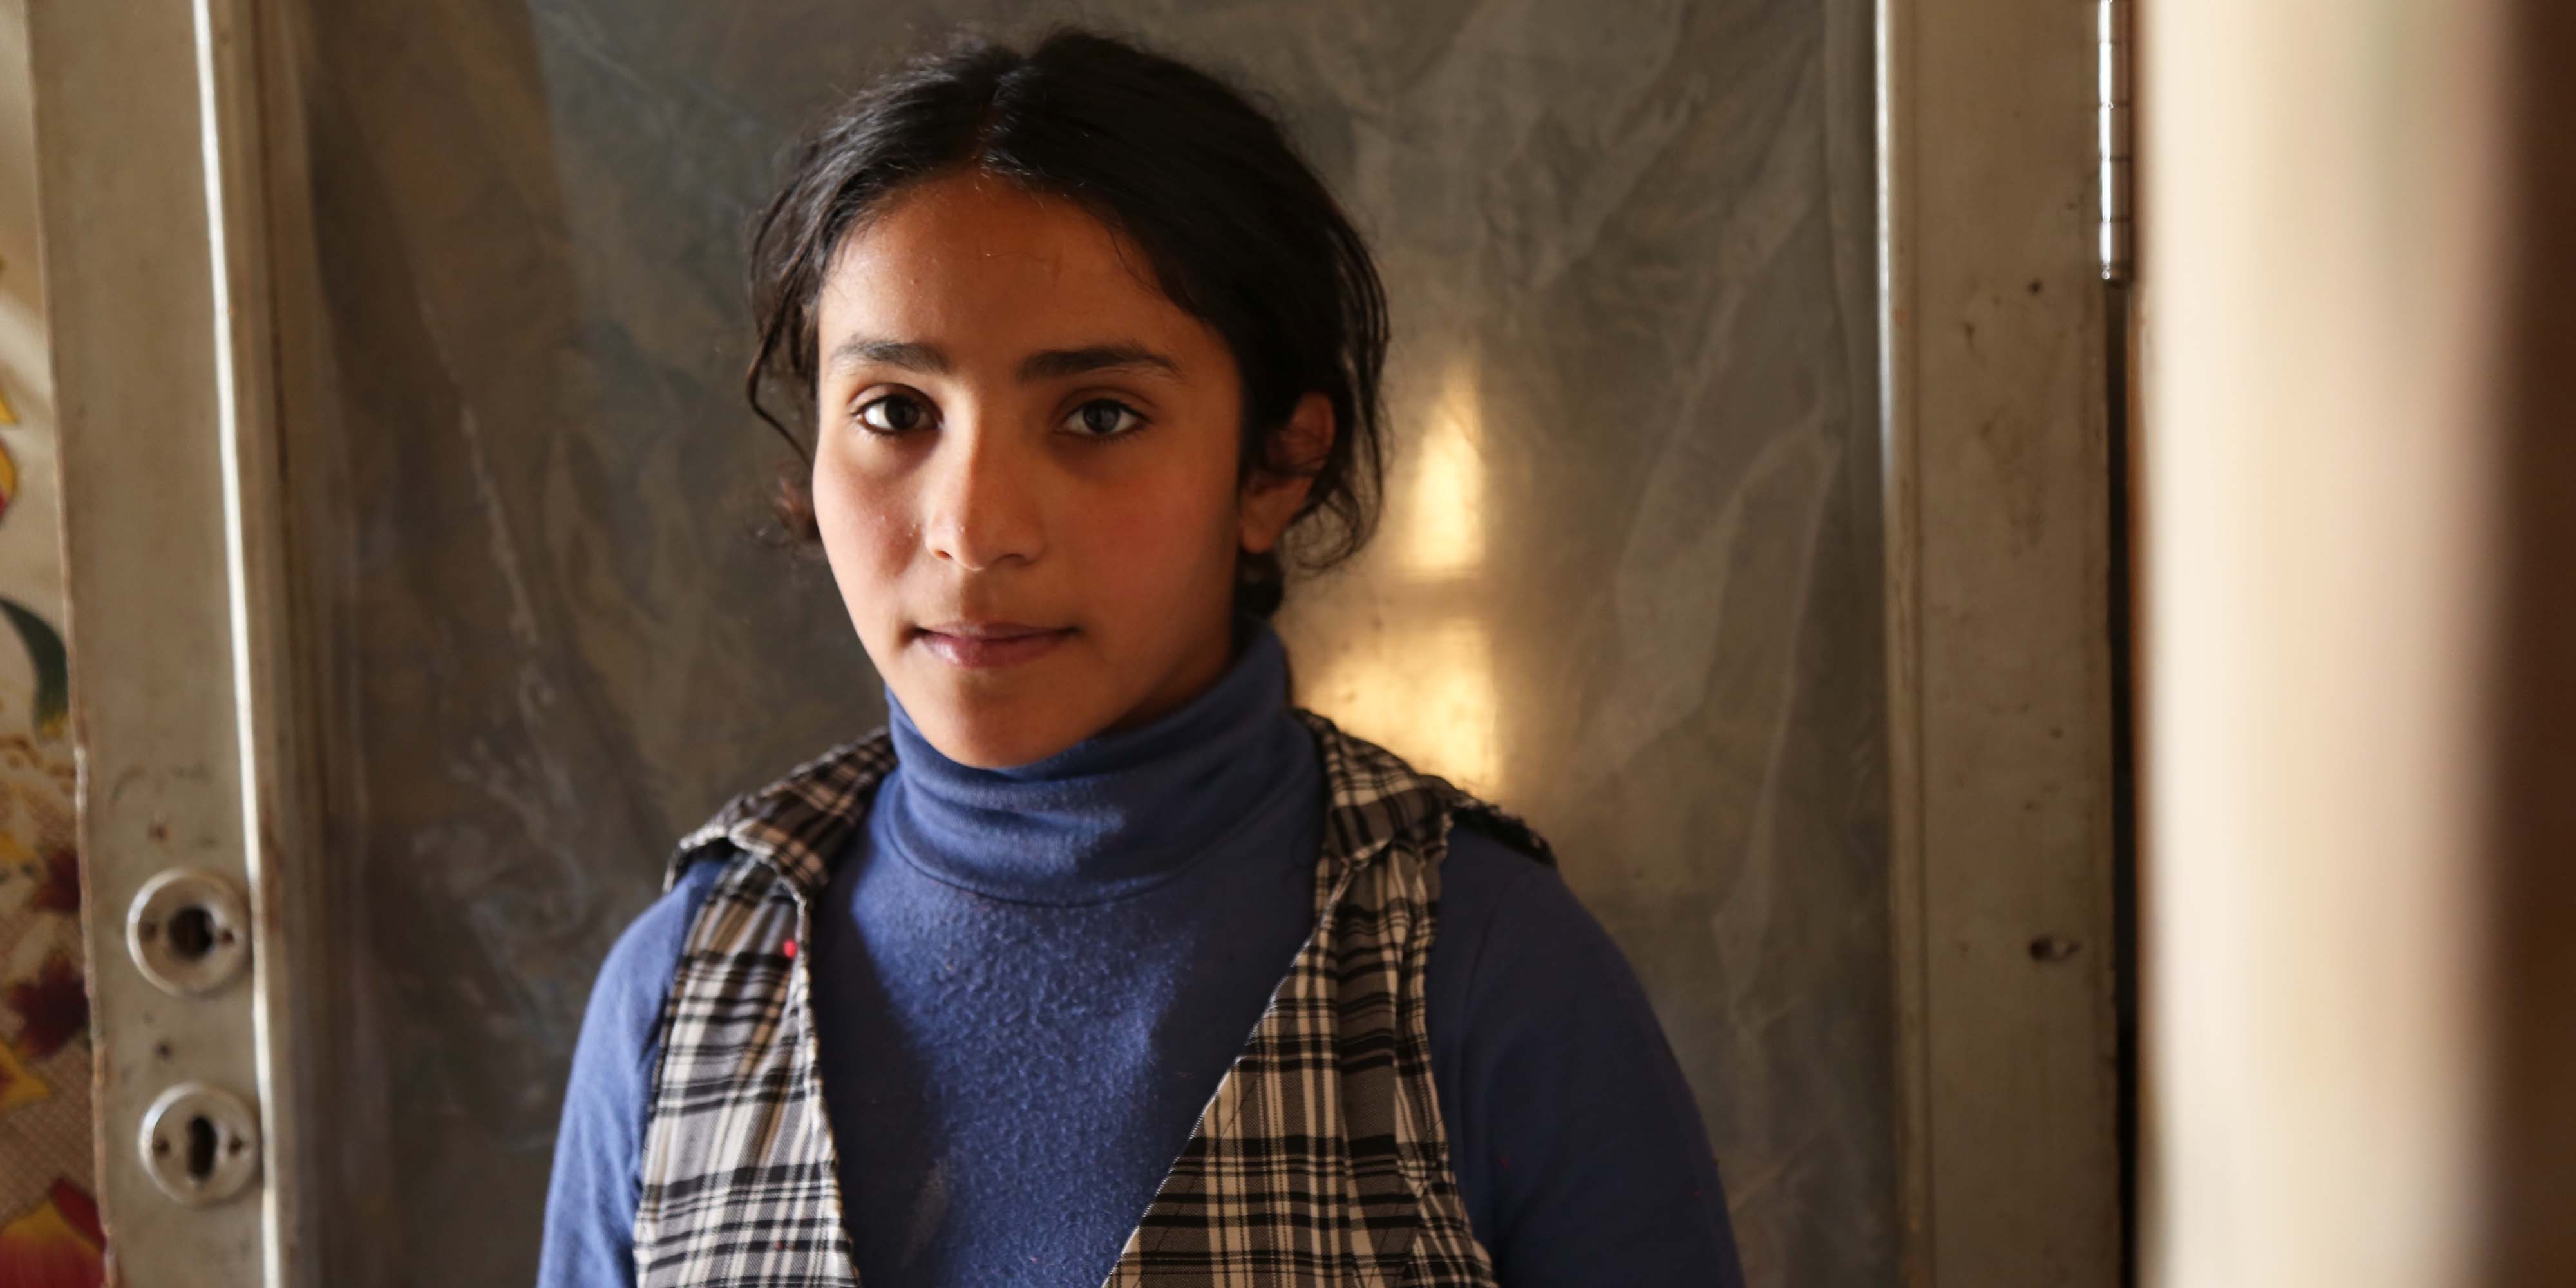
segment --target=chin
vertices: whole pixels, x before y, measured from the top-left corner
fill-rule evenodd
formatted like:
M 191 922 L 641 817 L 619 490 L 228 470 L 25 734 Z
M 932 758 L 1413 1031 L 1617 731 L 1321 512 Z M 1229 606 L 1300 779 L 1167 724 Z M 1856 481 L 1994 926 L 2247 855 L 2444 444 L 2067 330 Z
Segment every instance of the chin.
M 962 765 L 980 769 L 1009 769 L 1046 759 L 1073 746 L 1094 732 L 1066 713 L 1039 702 L 960 701 L 953 696 L 922 709 L 905 700 L 905 710 L 924 737 L 946 757 Z

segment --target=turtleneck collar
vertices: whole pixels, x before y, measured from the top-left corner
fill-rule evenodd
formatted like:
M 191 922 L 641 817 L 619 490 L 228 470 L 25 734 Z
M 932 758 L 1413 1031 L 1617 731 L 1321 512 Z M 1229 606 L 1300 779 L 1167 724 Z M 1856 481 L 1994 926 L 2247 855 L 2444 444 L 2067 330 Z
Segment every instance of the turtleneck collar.
M 1145 726 L 1087 739 L 1045 760 L 997 771 L 968 767 L 943 756 L 919 731 L 889 691 L 890 734 L 899 765 L 881 788 L 871 816 L 871 831 L 904 859 L 937 878 L 998 899 L 1051 904 L 1094 903 L 1139 893 L 1222 848 L 1235 833 L 1319 809 L 1320 773 L 1311 739 L 1288 710 L 1285 648 L 1267 622 L 1246 620 L 1237 633 L 1243 644 L 1227 670 L 1210 688 Z

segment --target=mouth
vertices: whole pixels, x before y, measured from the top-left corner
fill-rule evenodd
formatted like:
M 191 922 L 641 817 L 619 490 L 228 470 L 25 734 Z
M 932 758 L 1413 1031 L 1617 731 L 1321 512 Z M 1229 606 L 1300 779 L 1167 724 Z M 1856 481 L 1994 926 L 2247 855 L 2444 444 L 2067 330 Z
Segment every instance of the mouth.
M 1054 649 L 1074 633 L 1071 627 L 1049 628 L 1018 623 L 982 621 L 953 621 L 916 628 L 915 640 L 944 661 L 963 669 L 986 670 L 1020 664 L 1037 658 Z

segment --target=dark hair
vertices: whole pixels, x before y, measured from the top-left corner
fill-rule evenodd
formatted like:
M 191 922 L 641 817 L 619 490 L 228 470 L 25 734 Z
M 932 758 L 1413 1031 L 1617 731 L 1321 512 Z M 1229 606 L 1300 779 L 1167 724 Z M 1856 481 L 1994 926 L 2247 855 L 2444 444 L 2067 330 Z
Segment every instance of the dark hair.
M 789 174 L 758 220 L 749 261 L 758 346 L 745 382 L 751 406 L 810 462 L 806 446 L 760 399 L 767 380 L 787 382 L 810 410 L 817 390 L 816 297 L 842 240 L 906 185 L 970 168 L 1077 202 L 1144 253 L 1164 294 L 1222 336 L 1242 376 L 1242 476 L 1291 467 L 1270 457 L 1276 431 L 1308 391 L 1330 398 L 1337 432 L 1295 522 L 1299 563 L 1321 569 L 1356 553 L 1374 525 L 1383 452 L 1380 383 L 1388 332 L 1385 292 L 1363 239 L 1274 118 L 1209 73 L 1102 35 L 1068 28 L 1049 35 L 1026 54 L 974 37 L 911 63 L 850 99 L 798 148 Z M 1236 606 L 1267 617 L 1284 594 L 1285 565 L 1275 552 L 1239 561 Z M 778 512 L 793 536 L 816 537 L 805 481 L 782 477 Z M 1306 520 L 1318 514 L 1329 522 L 1319 535 Z

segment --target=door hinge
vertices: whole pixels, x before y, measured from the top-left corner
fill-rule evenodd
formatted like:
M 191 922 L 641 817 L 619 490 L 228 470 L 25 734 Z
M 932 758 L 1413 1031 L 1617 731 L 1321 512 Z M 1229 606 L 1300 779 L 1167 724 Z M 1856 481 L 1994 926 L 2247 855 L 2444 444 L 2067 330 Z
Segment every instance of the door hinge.
M 2133 51 L 2130 27 L 2134 0 L 2098 0 L 2098 93 L 2097 114 L 2100 202 L 2099 256 L 2103 280 L 2118 283 L 2128 281 L 2132 265 L 2134 225 L 2133 113 L 2132 109 Z

